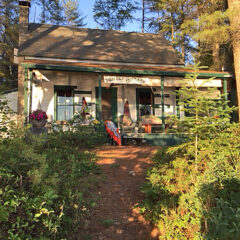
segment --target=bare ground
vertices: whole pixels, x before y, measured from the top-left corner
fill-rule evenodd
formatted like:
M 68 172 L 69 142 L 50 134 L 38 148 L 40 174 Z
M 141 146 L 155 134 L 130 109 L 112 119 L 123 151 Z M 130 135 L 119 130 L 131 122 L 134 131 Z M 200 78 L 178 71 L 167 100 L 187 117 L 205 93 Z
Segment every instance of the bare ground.
M 151 165 L 150 159 L 153 154 L 158 148 L 149 146 L 122 146 L 118 147 L 114 146 L 106 146 L 97 151 L 97 153 L 99 160 L 97 164 L 102 168 L 102 173 L 106 177 L 106 181 L 97 188 L 96 193 L 100 198 L 98 201 L 98 205 L 92 209 L 88 218 L 85 223 L 85 227 L 81 229 L 78 236 L 80 240 L 150 240 L 157 239 L 158 231 L 147 221 L 143 217 L 135 206 L 144 199 L 144 195 L 140 192 L 140 188 L 145 181 L 146 171 Z

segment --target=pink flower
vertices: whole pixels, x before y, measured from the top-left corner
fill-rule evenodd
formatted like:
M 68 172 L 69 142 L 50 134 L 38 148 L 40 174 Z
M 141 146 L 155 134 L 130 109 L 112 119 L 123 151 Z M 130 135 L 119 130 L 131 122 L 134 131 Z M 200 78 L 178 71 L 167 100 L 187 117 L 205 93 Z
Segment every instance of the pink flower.
M 49 118 L 48 117 L 45 111 L 41 110 L 37 110 L 33 111 L 33 112 L 29 114 L 29 118 L 32 119 L 40 120 L 45 119 Z

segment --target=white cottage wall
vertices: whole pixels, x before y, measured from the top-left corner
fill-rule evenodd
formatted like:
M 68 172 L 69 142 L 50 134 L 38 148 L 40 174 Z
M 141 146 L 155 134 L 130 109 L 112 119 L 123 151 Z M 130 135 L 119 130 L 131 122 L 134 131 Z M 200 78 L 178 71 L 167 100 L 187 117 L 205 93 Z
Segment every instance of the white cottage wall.
M 48 116 L 49 116 L 49 120 L 53 120 L 54 116 L 54 86 L 60 85 L 67 86 L 76 86 L 76 91 L 90 91 L 92 92 L 90 97 L 92 105 L 92 115 L 96 117 L 96 95 L 95 88 L 99 86 L 98 77 L 98 73 L 93 73 L 54 71 L 40 70 L 35 76 L 33 80 L 32 99 L 32 111 L 40 108 L 46 111 Z M 154 99 L 155 104 L 161 105 L 161 81 L 160 77 L 149 77 L 149 83 L 147 86 L 133 85 L 118 85 L 114 86 L 117 90 L 117 97 L 118 117 L 123 114 L 125 101 L 128 100 L 129 104 L 131 117 L 133 121 L 137 121 L 136 100 L 136 88 L 151 88 L 153 92 L 156 96 Z M 167 77 L 165 83 L 164 94 L 168 94 L 170 96 L 164 98 L 165 108 L 165 115 L 176 115 L 176 97 L 174 93 L 175 89 L 171 84 L 176 84 L 177 79 L 179 81 L 182 79 L 178 79 Z M 155 116 L 162 116 L 162 111 L 161 106 L 159 108 L 155 108 Z M 105 84 L 102 77 L 102 87 L 111 87 L 106 82 Z M 219 86 L 219 81 L 214 81 L 210 83 Z M 180 114 L 182 119 L 184 117 L 181 110 Z
M 92 103 L 95 103 L 95 87 L 98 86 L 98 78 L 96 74 L 90 73 L 65 72 L 50 71 L 39 71 L 43 77 L 39 77 L 33 81 L 32 100 L 32 110 L 36 110 L 36 109 L 40 108 L 46 112 L 49 118 L 49 120 L 53 120 L 54 116 L 54 86 L 76 86 L 76 91 L 92 91 L 91 100 Z M 95 105 L 93 105 L 92 109 L 93 111 L 92 113 L 95 117 Z

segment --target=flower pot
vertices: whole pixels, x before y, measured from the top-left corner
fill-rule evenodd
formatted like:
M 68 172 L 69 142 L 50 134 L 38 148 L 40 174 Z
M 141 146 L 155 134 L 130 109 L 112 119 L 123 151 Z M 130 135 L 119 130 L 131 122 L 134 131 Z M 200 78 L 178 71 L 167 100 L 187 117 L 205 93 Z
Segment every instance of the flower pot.
M 47 121 L 46 119 L 37 120 L 35 119 L 30 119 L 30 123 L 34 126 L 32 127 L 41 128 L 42 128 L 46 125 Z

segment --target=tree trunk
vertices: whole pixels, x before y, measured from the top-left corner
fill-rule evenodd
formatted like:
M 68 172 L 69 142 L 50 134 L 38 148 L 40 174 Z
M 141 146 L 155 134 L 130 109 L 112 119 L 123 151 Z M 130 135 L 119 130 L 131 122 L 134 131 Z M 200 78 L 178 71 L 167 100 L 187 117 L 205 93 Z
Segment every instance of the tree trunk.
M 144 33 L 145 25 L 144 27 L 145 23 L 145 0 L 142 0 L 142 33 Z
M 240 106 L 240 24 L 239 26 L 240 18 L 239 12 L 240 10 L 240 0 L 228 0 L 228 6 L 230 10 L 233 10 L 232 13 L 230 20 L 232 32 L 232 41 L 233 47 L 234 63 L 235 73 L 237 92 L 238 106 Z M 238 109 L 238 114 L 239 120 L 240 122 L 240 112 Z

